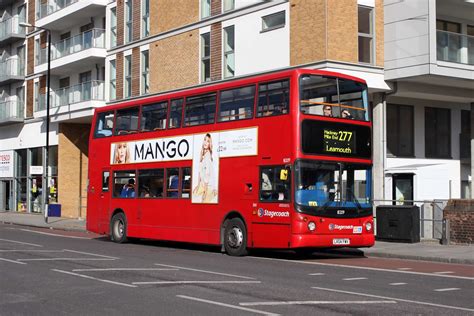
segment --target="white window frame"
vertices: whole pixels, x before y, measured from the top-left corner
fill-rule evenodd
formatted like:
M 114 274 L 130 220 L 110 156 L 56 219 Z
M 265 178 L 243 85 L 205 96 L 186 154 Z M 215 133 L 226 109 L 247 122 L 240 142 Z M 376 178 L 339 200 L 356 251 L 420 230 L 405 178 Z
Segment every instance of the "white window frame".
M 150 32 L 150 11 L 149 13 L 150 5 L 150 0 L 142 0 L 141 3 L 141 37 L 143 38 L 149 36 Z M 148 7 L 148 10 L 145 9 Z
M 201 77 L 201 82 L 207 82 L 211 81 L 210 70 L 211 65 L 210 50 L 211 52 L 210 43 L 210 39 L 211 35 L 210 32 L 205 32 L 207 33 L 202 33 L 200 36 L 200 47 L 201 45 L 200 53 Z M 208 36 L 209 42 L 209 55 L 205 55 L 205 36 Z M 207 79 L 206 76 L 205 65 L 208 60 L 209 62 L 209 76 Z
M 235 28 L 234 24 L 229 26 L 223 28 L 223 50 L 224 50 L 223 54 L 223 58 L 224 64 L 223 66 L 224 78 L 230 78 L 235 76 Z M 227 49 L 227 44 L 228 30 L 229 30 L 232 29 L 233 35 L 233 44 L 232 42 L 233 49 Z M 232 58 L 232 62 L 233 64 L 231 68 L 233 69 L 233 74 L 229 74 L 228 72 L 229 58 Z
M 235 0 L 222 0 L 222 7 L 224 12 L 230 11 L 235 9 Z
M 132 41 L 133 35 L 133 7 L 132 0 L 129 0 L 125 2 L 124 14 L 125 12 L 124 25 L 124 30 L 125 34 L 124 35 L 124 39 L 125 43 L 128 43 Z
M 142 50 L 140 53 L 140 67 L 141 71 L 140 76 L 140 94 L 148 94 L 150 91 L 150 82 L 149 77 L 150 75 L 149 50 Z M 147 69 L 145 66 L 145 55 L 147 58 Z
M 128 98 L 131 97 L 132 93 L 132 55 L 128 55 L 124 56 L 124 65 L 123 76 L 123 85 L 124 83 L 123 92 L 124 98 Z
M 370 39 L 370 60 L 368 63 L 363 61 L 360 61 L 359 51 L 359 47 L 358 48 L 358 61 L 359 63 L 368 64 L 375 64 L 375 47 L 376 49 L 375 40 L 375 11 L 374 7 L 365 6 L 363 5 L 358 5 L 358 11 L 360 9 L 359 8 L 370 9 L 370 18 L 369 16 L 370 22 L 369 20 L 370 26 L 370 32 L 372 33 L 364 33 L 358 32 L 358 37 L 357 39 L 358 47 L 359 45 L 359 40 L 362 36 L 362 38 L 366 38 Z M 358 17 L 359 19 L 359 15 L 358 13 Z
M 116 67 L 116 59 L 113 59 L 109 60 L 109 100 L 114 100 L 117 98 L 116 91 L 117 88 L 116 83 L 116 72 L 117 74 Z M 112 90 L 112 86 L 114 87 Z M 114 70 L 113 72 L 111 71 Z M 113 68 L 112 66 L 113 64 Z M 113 90 L 113 94 L 112 92 Z
M 116 47 L 117 45 L 117 9 L 116 7 L 112 7 L 110 10 L 110 47 Z
M 201 19 L 205 19 L 210 17 L 211 15 L 211 0 L 200 0 L 200 9 Z
M 266 15 L 261 17 L 262 23 L 261 33 L 266 32 L 285 27 L 287 22 L 286 14 L 286 10 L 282 10 L 282 11 L 277 12 Z M 284 19 L 283 23 L 269 27 L 267 26 L 266 25 L 265 19 L 271 17 L 279 15 L 283 14 Z

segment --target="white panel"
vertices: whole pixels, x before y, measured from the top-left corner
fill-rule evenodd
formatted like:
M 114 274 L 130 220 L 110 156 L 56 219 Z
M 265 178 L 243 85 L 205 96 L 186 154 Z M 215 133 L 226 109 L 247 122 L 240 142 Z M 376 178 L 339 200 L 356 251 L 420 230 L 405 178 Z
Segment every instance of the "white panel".
M 2 127 L 0 129 L 0 135 L 2 135 L 0 142 L 0 148 L 4 150 L 45 146 L 46 140 L 45 130 L 43 130 L 44 126 L 44 122 L 41 120 L 35 122 L 22 125 L 21 124 Z M 50 145 L 58 145 L 58 139 L 57 135 L 58 125 L 54 123 L 50 123 Z
M 358 0 L 357 3 L 359 5 L 361 5 L 369 7 L 375 7 L 375 0 Z

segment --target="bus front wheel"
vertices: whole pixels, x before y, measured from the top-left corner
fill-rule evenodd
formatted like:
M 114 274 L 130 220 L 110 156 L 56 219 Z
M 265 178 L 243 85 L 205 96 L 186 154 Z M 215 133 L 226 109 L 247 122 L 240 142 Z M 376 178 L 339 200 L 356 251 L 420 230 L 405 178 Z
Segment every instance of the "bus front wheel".
M 233 218 L 226 221 L 224 232 L 224 246 L 227 253 L 232 256 L 243 256 L 247 254 L 247 235 L 246 228 L 243 222 L 240 218 Z
M 127 241 L 126 231 L 127 225 L 126 219 L 124 214 L 122 213 L 117 213 L 112 217 L 110 230 L 111 230 L 110 234 L 111 238 L 111 240 L 117 243 L 123 243 Z

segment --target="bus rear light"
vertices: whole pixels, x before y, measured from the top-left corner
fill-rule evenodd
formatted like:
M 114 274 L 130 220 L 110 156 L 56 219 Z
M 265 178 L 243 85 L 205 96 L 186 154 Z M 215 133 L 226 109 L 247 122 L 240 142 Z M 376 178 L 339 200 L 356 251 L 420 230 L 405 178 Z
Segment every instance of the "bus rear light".
M 371 222 L 367 222 L 365 225 L 366 230 L 370 232 L 372 229 L 372 223 Z
M 308 224 L 308 227 L 309 231 L 314 231 L 316 228 L 316 224 L 312 221 L 311 220 Z

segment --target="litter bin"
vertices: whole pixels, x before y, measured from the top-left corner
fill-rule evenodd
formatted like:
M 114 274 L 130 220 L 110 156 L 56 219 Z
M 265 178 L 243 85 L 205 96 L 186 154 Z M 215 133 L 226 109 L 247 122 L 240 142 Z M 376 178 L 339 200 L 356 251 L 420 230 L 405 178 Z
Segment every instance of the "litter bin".
M 48 217 L 61 217 L 61 204 L 49 204 L 48 207 Z
M 377 234 L 376 239 L 382 241 L 405 242 L 413 243 L 420 242 L 420 214 L 419 207 L 415 205 L 384 205 L 382 206 L 378 206 L 376 210 L 376 220 Z

